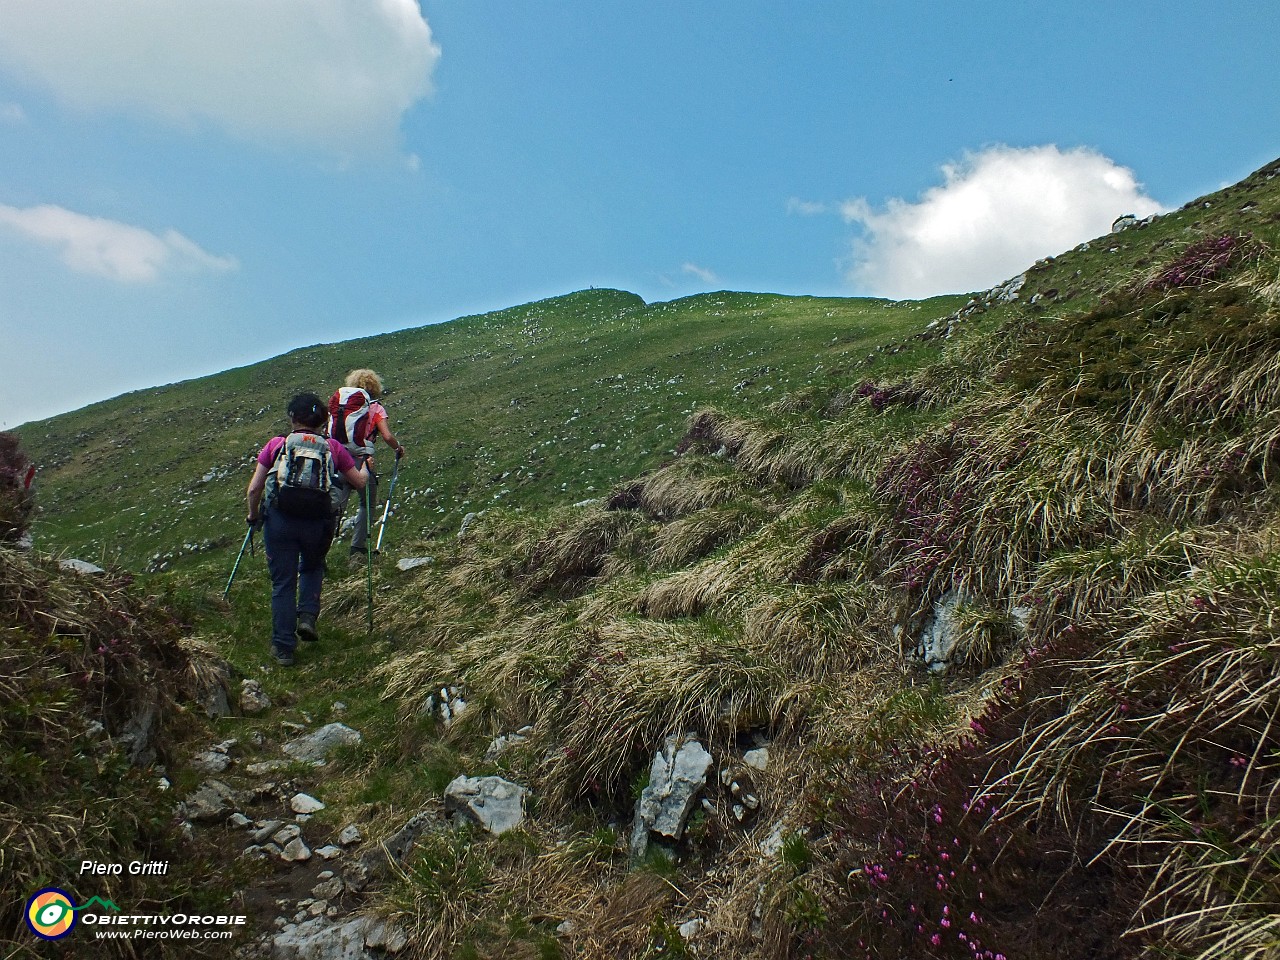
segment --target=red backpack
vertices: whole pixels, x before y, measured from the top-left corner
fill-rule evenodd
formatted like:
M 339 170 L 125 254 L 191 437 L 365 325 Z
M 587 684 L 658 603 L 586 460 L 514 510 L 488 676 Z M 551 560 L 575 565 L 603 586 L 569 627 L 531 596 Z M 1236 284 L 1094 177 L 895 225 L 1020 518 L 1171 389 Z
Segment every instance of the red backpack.
M 354 455 L 373 456 L 374 433 L 370 413 L 371 398 L 365 390 L 355 387 L 343 387 L 334 392 L 329 401 L 330 425 L 330 436 L 342 443 Z

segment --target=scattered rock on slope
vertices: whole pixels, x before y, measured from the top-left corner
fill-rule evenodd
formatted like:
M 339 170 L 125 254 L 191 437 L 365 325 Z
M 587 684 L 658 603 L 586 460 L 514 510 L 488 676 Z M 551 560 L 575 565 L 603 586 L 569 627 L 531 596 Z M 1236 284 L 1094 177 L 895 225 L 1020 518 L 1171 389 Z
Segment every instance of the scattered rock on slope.
M 490 833 L 501 834 L 520 825 L 524 818 L 524 801 L 528 791 L 523 787 L 496 776 L 475 778 L 459 776 L 446 787 L 444 797 L 446 810 L 478 824 Z
M 333 750 L 343 746 L 355 745 L 363 740 L 359 732 L 341 723 L 331 723 L 313 732 L 283 744 L 283 751 L 296 760 L 306 762 L 323 762 Z
M 634 859 L 642 858 L 648 846 L 650 832 L 678 841 L 698 794 L 705 786 L 707 774 L 712 764 L 711 756 L 696 739 L 672 735 L 667 737 L 662 748 L 657 752 L 651 766 L 649 783 L 644 789 L 637 803 L 631 843 L 631 854 Z

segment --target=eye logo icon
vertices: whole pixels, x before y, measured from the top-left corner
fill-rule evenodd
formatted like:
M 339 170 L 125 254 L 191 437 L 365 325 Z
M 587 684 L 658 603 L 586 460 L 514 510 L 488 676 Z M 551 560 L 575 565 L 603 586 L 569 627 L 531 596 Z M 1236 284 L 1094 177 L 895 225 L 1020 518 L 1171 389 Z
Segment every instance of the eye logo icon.
M 33 933 L 37 936 L 47 940 L 57 940 L 67 935 L 74 928 L 76 921 L 75 908 L 70 896 L 58 888 L 45 888 L 33 895 L 28 902 L 26 910 L 26 920 Z

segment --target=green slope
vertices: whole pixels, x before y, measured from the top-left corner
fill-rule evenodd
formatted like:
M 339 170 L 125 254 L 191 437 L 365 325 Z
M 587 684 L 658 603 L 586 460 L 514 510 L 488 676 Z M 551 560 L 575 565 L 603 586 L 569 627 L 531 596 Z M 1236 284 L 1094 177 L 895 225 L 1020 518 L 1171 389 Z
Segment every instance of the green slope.
M 354 366 L 371 366 L 384 375 L 393 423 L 411 452 L 402 472 L 403 501 L 395 525 L 403 536 L 421 537 L 456 530 L 464 514 L 494 505 L 534 507 L 598 497 L 613 483 L 659 464 L 683 431 L 687 415 L 700 404 L 747 411 L 806 388 L 833 389 L 856 379 L 892 380 L 938 356 L 939 345 L 911 338 L 970 300 L 965 295 L 915 302 L 719 293 L 648 305 L 631 293 L 593 289 L 480 316 L 336 344 L 314 346 L 213 376 L 129 394 L 19 429 L 25 449 L 40 466 L 41 538 L 47 548 L 139 567 L 230 544 L 238 539 L 242 488 L 254 450 L 283 424 L 283 406 L 298 389 L 329 391 Z M 1230 228 L 1274 244 L 1280 234 L 1276 163 L 1235 185 L 1144 226 L 1101 238 L 1031 266 L 1017 302 L 980 311 L 966 322 L 992 326 L 1012 311 L 1046 320 L 1087 309 L 1122 280 L 1155 270 L 1193 240 Z
M 941 350 L 884 351 L 897 369 L 862 368 L 811 383 L 792 374 L 789 396 L 765 407 L 700 411 L 671 463 L 616 487 L 608 502 L 530 515 L 493 511 L 457 543 L 441 543 L 436 566 L 380 580 L 393 659 L 373 672 L 422 747 L 407 762 L 502 774 L 533 789 L 540 802 L 528 859 L 514 863 L 501 844 L 480 840 L 466 854 L 485 865 L 486 888 L 441 894 L 424 879 L 435 850 L 413 861 L 422 871 L 395 903 L 428 930 L 479 955 L 515 954 L 501 927 L 508 904 L 537 931 L 519 934 L 525 948 L 549 935 L 575 898 L 596 908 L 575 913 L 566 955 L 680 956 L 674 928 L 694 916 L 712 930 L 697 952 L 726 957 L 1031 957 L 1040 960 L 1273 956 L 1280 945 L 1280 738 L 1274 722 L 1280 711 L 1280 267 L 1280 163 L 1233 189 L 1032 268 L 1017 302 L 971 311 Z M 671 889 L 645 883 L 620 844 L 601 844 L 591 829 L 628 821 L 653 756 L 668 735 L 690 733 L 709 749 L 725 779 L 751 777 L 738 795 L 712 782 L 667 868 Z M 944 597 L 955 629 L 946 672 L 929 673 L 917 652 Z M 446 728 L 424 711 L 424 690 L 461 689 L 470 705 L 462 721 Z M 558 838 L 571 850 L 592 845 L 592 858 L 541 884 L 533 864 L 561 866 Z M 485 761 L 490 736 L 529 726 L 524 750 Z M 744 751 L 766 739 L 772 753 L 764 775 L 745 770 Z M 354 611 L 364 586 L 351 580 L 335 591 Z M 406 777 L 401 788 L 426 800 L 439 790 Z M 758 789 L 759 813 L 733 805 Z
M 254 454 L 266 438 L 284 429 L 282 410 L 291 394 L 307 388 L 328 395 L 351 367 L 371 366 L 384 376 L 393 426 L 410 453 L 402 465 L 394 524 L 397 539 L 456 531 L 464 515 L 493 505 L 535 507 L 602 496 L 615 481 L 654 466 L 668 456 L 695 406 L 714 403 L 747 410 L 795 388 L 837 378 L 875 346 L 954 309 L 964 298 L 939 298 L 922 304 L 723 293 L 652 305 L 619 290 L 590 290 L 493 313 L 340 344 L 307 347 L 264 362 L 193 381 L 140 391 L 22 428 L 23 446 L 39 465 L 41 515 L 36 534 L 45 548 L 137 567 L 232 544 L 242 534 L 243 492 Z M 938 348 L 922 345 L 912 351 L 933 355 Z

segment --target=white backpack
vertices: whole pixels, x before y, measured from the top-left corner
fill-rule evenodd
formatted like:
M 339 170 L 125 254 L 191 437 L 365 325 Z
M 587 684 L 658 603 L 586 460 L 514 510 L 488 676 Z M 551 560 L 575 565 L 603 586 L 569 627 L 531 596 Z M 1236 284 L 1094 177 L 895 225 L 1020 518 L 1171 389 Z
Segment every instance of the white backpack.
M 332 519 L 344 506 L 349 490 L 335 472 L 332 453 L 327 437 L 308 431 L 295 431 L 286 436 L 267 478 L 266 496 L 268 509 L 276 509 L 287 515 L 307 519 Z

